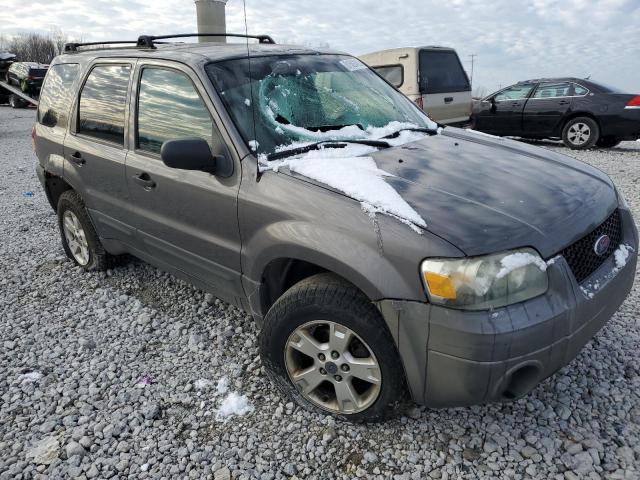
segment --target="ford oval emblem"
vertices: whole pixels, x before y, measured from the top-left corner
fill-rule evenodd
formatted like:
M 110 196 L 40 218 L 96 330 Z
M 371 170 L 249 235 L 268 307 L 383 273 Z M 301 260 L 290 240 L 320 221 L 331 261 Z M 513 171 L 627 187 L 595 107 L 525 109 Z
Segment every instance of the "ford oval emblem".
M 594 243 L 594 251 L 598 256 L 602 256 L 608 251 L 611 241 L 609 236 L 605 234 L 600 236 Z

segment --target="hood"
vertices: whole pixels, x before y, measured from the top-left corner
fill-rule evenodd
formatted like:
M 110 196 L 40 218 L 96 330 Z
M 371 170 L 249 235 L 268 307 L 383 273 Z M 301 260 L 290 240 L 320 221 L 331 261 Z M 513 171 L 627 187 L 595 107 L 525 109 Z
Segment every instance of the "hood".
M 379 168 L 395 175 L 386 179 L 421 216 L 427 222 L 427 230 L 445 239 L 470 256 L 491 253 L 518 247 L 530 246 L 538 250 L 545 259 L 551 257 L 602 223 L 617 206 L 617 197 L 611 180 L 602 172 L 570 157 L 515 141 L 448 127 L 440 135 L 432 136 L 403 146 L 384 150 L 371 154 Z

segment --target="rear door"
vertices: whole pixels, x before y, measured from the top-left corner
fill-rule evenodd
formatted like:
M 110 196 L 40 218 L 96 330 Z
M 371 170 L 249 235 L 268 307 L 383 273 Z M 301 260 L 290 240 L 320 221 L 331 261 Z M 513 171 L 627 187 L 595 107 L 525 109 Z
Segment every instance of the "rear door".
M 475 128 L 480 131 L 486 132 L 498 135 L 513 136 L 520 136 L 523 131 L 522 115 L 528 98 L 536 84 L 531 84 L 519 84 L 508 87 L 500 91 L 487 99 L 483 100 L 481 110 L 475 117 Z
M 463 122 L 469 120 L 471 101 L 471 85 L 455 50 L 447 49 L 432 49 L 426 48 L 419 51 L 418 67 L 419 71 L 419 83 L 424 109 L 433 119 L 442 123 L 450 123 Z
M 100 59 L 91 65 L 77 100 L 71 128 L 64 145 L 64 178 L 82 197 L 93 221 L 98 235 L 104 239 L 118 240 L 130 246 L 134 241 L 134 229 L 128 222 L 128 214 L 131 200 L 128 193 L 125 176 L 127 101 L 134 61 L 121 59 L 115 60 Z
M 127 158 L 126 177 L 135 207 L 135 224 L 142 248 L 158 266 L 187 275 L 195 283 L 211 291 L 217 296 L 238 305 L 242 294 L 240 279 L 240 239 L 237 214 L 237 198 L 240 181 L 240 164 L 237 158 L 234 174 L 228 178 L 222 178 L 203 171 L 188 171 L 168 167 L 161 161 L 160 150 L 164 141 L 188 137 L 199 137 L 207 140 L 214 155 L 232 155 L 218 128 L 214 109 L 199 79 L 191 69 L 179 63 L 148 61 L 139 65 L 132 100 L 131 114 L 132 118 L 132 147 Z
M 569 82 L 556 82 L 552 83 L 540 83 L 535 90 L 526 104 L 523 115 L 523 125 L 524 135 L 529 136 L 541 136 L 546 137 L 551 136 L 557 131 L 559 124 L 568 110 L 570 109 L 574 92 L 573 84 Z

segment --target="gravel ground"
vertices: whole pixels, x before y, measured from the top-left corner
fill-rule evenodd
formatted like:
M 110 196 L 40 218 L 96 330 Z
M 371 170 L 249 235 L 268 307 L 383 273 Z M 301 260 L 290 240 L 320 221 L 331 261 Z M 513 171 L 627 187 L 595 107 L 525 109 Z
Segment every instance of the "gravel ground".
M 639 320 L 640 286 L 636 286 L 621 309 L 576 360 L 523 399 L 511 404 L 441 410 L 411 408 L 404 417 L 383 424 L 356 426 L 309 413 L 290 403 L 283 403 L 262 373 L 256 345 L 257 329 L 245 313 L 137 260 L 107 272 L 88 274 L 75 267 L 63 255 L 55 218 L 37 181 L 29 135 L 35 111 L 0 108 L 0 201 L 1 217 L 0 260 L 0 478 L 103 478 L 131 476 L 138 478 L 381 478 L 408 479 L 437 478 L 537 478 L 541 479 L 636 478 L 640 475 L 640 347 Z M 640 219 L 640 143 L 627 142 L 614 150 L 571 153 L 611 175 Z M 242 416 L 221 417 L 220 408 L 230 391 L 246 396 L 252 410 Z M 224 378 L 228 379 L 228 393 L 217 385 Z M 541 145 L 570 153 L 549 141 Z

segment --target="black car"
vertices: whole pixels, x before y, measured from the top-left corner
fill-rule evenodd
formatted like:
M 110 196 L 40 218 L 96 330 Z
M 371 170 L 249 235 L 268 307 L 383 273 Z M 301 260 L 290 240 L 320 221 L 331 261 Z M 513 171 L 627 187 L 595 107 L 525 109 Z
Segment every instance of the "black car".
M 16 62 L 11 64 L 6 73 L 6 80 L 9 85 L 14 85 L 20 88 L 24 93 L 35 94 L 39 92 L 48 69 L 48 65 L 34 62 Z
M 498 91 L 486 97 L 474 107 L 471 121 L 472 129 L 501 136 L 513 136 L 536 139 L 546 138 L 561 139 L 567 147 L 574 149 L 587 149 L 595 145 L 605 148 L 614 147 L 622 141 L 640 138 L 640 95 L 628 94 L 617 89 L 585 79 L 571 78 L 555 78 L 523 81 Z

